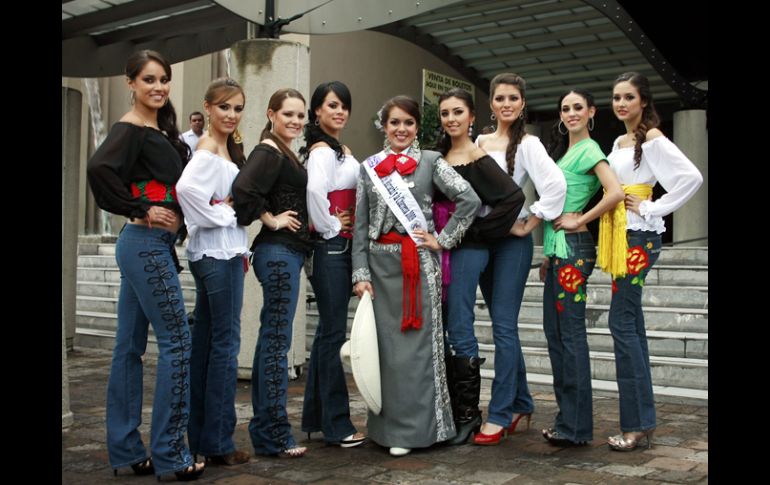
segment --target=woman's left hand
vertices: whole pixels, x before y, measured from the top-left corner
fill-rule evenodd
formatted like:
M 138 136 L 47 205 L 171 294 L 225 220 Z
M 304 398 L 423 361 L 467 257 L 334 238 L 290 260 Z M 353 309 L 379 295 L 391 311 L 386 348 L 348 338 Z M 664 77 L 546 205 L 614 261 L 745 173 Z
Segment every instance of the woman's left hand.
M 568 214 L 563 214 L 553 221 L 553 226 L 556 231 L 564 229 L 570 231 L 578 229 L 581 225 L 579 221 L 580 214 L 574 213 L 566 213 Z
M 626 209 L 639 215 L 641 215 L 639 210 L 642 199 L 634 195 L 630 194 L 625 194 L 625 207 Z
M 437 240 L 432 233 L 419 229 L 416 230 L 412 233 L 424 242 L 416 244 L 417 247 L 423 247 L 434 251 L 438 251 L 443 249 L 437 241 Z

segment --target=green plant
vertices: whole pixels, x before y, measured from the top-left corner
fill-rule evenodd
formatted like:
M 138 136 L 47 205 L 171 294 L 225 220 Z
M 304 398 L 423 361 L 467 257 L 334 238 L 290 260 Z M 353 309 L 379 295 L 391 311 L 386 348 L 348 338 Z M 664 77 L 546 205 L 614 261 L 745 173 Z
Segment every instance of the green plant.
M 426 101 L 423 105 L 423 110 L 420 128 L 418 134 L 418 140 L 422 148 L 430 148 L 435 147 L 440 135 L 441 126 L 438 111 L 438 106 Z

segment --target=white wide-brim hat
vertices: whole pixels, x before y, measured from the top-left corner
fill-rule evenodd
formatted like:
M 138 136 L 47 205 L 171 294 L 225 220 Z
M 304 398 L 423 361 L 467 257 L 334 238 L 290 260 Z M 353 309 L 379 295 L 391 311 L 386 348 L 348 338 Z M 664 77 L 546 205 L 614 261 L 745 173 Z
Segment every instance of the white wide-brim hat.
M 341 359 L 352 368 L 354 380 L 359 391 L 370 410 L 376 415 L 380 414 L 382 406 L 379 355 L 375 318 L 371 296 L 368 292 L 364 292 L 358 305 L 352 326 L 350 339 L 344 343 L 340 350 Z

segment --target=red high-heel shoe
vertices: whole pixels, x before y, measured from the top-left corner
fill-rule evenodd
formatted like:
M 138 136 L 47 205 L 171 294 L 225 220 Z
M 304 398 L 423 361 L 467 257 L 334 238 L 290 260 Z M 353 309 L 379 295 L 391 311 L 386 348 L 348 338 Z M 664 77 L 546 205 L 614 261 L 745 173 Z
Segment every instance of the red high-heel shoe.
M 487 446 L 490 445 L 498 445 L 503 438 L 507 437 L 508 433 L 508 428 L 503 427 L 496 433 L 490 434 L 486 434 L 480 431 L 474 435 L 473 440 L 474 444 Z
M 522 418 L 526 418 L 526 430 L 529 430 L 530 428 L 531 417 L 532 413 L 523 413 L 519 414 L 517 418 L 513 420 L 508 430 L 508 434 L 513 434 L 519 422 Z

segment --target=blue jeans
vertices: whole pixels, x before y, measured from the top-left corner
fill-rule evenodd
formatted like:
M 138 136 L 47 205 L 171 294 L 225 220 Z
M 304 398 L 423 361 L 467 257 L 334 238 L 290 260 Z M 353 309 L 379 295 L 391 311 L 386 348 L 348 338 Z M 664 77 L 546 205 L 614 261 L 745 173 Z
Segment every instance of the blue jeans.
M 327 240 L 318 242 L 314 249 L 312 275 L 309 279 L 313 288 L 319 313 L 318 323 L 311 351 L 302 417 L 302 431 L 307 432 L 323 432 L 324 440 L 329 443 L 337 443 L 346 437 L 357 432 L 350 419 L 348 390 L 339 352 L 346 338 L 348 305 L 351 296 L 352 286 L 351 278 L 352 270 L 351 256 L 352 240 L 339 236 Z
M 629 274 L 614 281 L 609 317 L 609 327 L 613 337 L 620 410 L 620 425 L 623 432 L 645 431 L 656 427 L 656 417 L 647 341 L 642 308 L 642 291 L 645 277 L 659 257 L 662 241 L 661 235 L 651 231 L 627 231 L 629 253 L 634 254 L 634 259 L 629 264 Z
M 543 323 L 553 375 L 553 385 L 559 410 L 554 423 L 555 430 L 572 442 L 591 441 L 593 436 L 591 370 L 585 322 L 585 314 L 587 281 L 594 268 L 596 257 L 596 250 L 590 231 L 566 234 L 570 255 L 566 258 L 550 257 L 550 267 L 546 274 L 543 302 Z
M 118 321 L 107 393 L 106 419 L 109 462 L 114 469 L 145 461 L 147 453 L 138 429 L 141 423 L 143 388 L 143 370 L 142 357 L 146 349 L 149 325 L 152 323 L 159 351 L 151 424 L 150 448 L 156 476 L 182 470 L 194 463 L 185 443 L 190 400 L 189 365 L 191 341 L 178 274 L 171 253 L 174 249 L 175 234 L 156 228 L 150 229 L 142 225 L 126 224 L 120 233 L 116 246 L 116 258 L 121 274 L 121 284 L 118 302 Z
M 447 339 L 456 357 L 478 357 L 479 353 L 478 342 L 474 333 L 476 291 L 481 273 L 486 268 L 489 261 L 489 251 L 485 248 L 458 248 L 451 251 L 450 264 L 452 278 L 447 290 L 448 294 L 446 301 L 447 311 Z
M 512 422 L 513 414 L 530 413 L 534 412 L 534 401 L 528 388 L 525 365 L 518 332 L 518 318 L 533 255 L 533 242 L 531 234 L 522 238 L 516 237 L 509 237 L 491 246 L 489 250 L 490 262 L 480 277 L 480 286 L 485 302 L 490 310 L 495 348 L 495 359 L 494 363 L 495 375 L 492 385 L 488 422 L 507 427 Z
M 236 450 L 232 437 L 236 425 L 235 396 L 237 383 L 238 355 L 240 348 L 240 317 L 243 300 L 244 277 L 243 256 L 237 256 L 229 260 L 221 260 L 205 256 L 201 260 L 189 263 L 196 285 L 195 323 L 192 338 L 191 371 L 191 404 L 188 434 L 191 452 L 207 456 L 228 454 Z
M 252 264 L 257 278 L 262 286 L 263 304 L 260 314 L 260 328 L 254 356 L 251 381 L 252 387 L 252 402 L 254 415 L 249 424 L 250 437 L 256 453 L 264 455 L 274 455 L 296 446 L 286 411 L 288 383 L 287 353 L 291 345 L 292 325 L 298 301 L 300 286 L 300 275 L 305 255 L 282 244 L 260 243 L 252 254 Z

